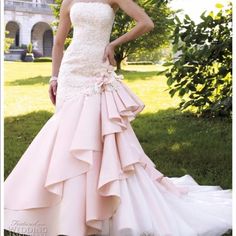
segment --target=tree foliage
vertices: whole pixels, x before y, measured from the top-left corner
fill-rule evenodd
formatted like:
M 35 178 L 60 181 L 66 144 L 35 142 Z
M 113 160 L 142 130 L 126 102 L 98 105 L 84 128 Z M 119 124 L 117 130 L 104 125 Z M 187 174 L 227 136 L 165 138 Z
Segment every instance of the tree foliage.
M 173 29 L 173 11 L 171 11 L 167 4 L 167 1 L 159 0 L 137 0 L 136 2 L 141 6 L 150 17 L 153 21 L 155 26 L 153 30 L 147 34 L 137 38 L 138 39 L 123 44 L 118 47 L 115 52 L 115 58 L 117 62 L 117 69 L 120 69 L 120 65 L 121 61 L 130 55 L 135 53 L 139 51 L 144 51 L 147 53 L 162 47 L 169 43 L 169 37 Z M 119 10 L 116 14 L 111 37 L 111 41 L 119 37 L 129 31 L 134 27 L 135 23 L 130 17 L 121 10 Z
M 169 92 L 171 96 L 178 95 L 183 99 L 180 105 L 181 110 L 191 107 L 195 108 L 199 114 L 222 115 L 230 115 L 232 107 L 232 3 L 225 7 L 218 4 L 219 11 L 215 14 L 212 12 L 208 15 L 204 12 L 201 16 L 202 21 L 196 25 L 187 14 L 182 23 L 177 16 L 175 19 L 176 27 L 172 38 L 175 54 L 176 56 L 173 61 L 164 64 L 169 67 L 166 71 L 167 83 L 169 86 Z
M 54 0 L 54 4 L 50 6 L 52 7 L 51 8 L 56 19 L 52 24 L 52 25 L 54 29 L 54 33 L 56 33 L 59 21 L 60 14 L 60 10 L 61 6 L 63 0 Z M 72 26 L 65 41 L 65 45 L 64 43 L 65 49 L 70 45 L 73 35 L 73 29 Z
M 121 61 L 133 53 L 144 50 L 148 52 L 161 47 L 169 42 L 169 37 L 173 29 L 173 11 L 167 6 L 168 0 L 135 0 L 145 11 L 152 19 L 155 25 L 154 29 L 150 32 L 130 42 L 123 44 L 116 48 L 115 54 L 115 58 L 117 62 L 117 68 L 120 69 Z M 129 31 L 135 26 L 135 21 L 131 19 L 128 15 L 121 10 L 118 10 L 116 13 L 111 36 L 111 41 L 119 37 Z M 62 0 L 55 0 L 56 5 L 52 7 L 56 20 L 59 16 L 60 7 Z M 71 29 L 66 42 L 66 47 L 68 46 L 71 40 L 73 34 Z M 57 26 L 58 22 L 55 22 L 54 25 Z

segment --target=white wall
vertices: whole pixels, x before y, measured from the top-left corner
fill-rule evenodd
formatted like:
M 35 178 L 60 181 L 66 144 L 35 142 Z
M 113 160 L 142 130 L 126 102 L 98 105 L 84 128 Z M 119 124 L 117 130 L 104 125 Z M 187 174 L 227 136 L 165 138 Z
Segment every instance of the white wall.
M 20 12 L 8 10 L 5 10 L 4 15 L 4 20 L 5 26 L 10 21 L 14 21 L 19 25 L 20 31 L 20 37 L 19 42 L 20 40 L 20 45 L 24 44 L 27 45 L 31 42 L 31 31 L 34 26 L 35 25 L 40 22 L 42 22 L 47 23 L 48 27 L 45 27 L 45 24 L 40 24 L 42 25 L 42 29 L 38 28 L 37 30 L 40 34 L 44 33 L 40 31 L 50 28 L 51 23 L 55 20 L 54 16 L 49 14 L 41 14 L 26 12 Z M 39 42 L 39 49 L 42 53 L 42 42 Z M 42 35 L 38 35 L 38 37 L 40 40 L 41 36 Z M 34 42 L 36 39 L 34 34 L 34 36 L 34 40 L 33 38 Z

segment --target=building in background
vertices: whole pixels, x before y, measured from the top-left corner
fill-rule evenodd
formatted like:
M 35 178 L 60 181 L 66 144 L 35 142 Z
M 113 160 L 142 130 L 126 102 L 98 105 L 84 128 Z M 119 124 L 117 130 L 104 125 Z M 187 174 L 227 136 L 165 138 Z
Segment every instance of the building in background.
M 11 47 L 9 58 L 15 59 L 19 59 L 20 51 L 24 48 L 30 43 L 32 43 L 34 51 L 38 56 L 51 56 L 54 38 L 52 26 L 51 24 L 55 19 L 51 9 L 50 4 L 54 4 L 54 0 L 4 0 L 4 10 L 5 30 L 10 33 L 6 36 L 15 40 Z

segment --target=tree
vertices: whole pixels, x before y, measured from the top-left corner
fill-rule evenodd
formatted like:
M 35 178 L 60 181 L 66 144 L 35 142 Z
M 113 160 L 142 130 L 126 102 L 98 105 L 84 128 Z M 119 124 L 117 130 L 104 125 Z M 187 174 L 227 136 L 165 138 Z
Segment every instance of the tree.
M 169 37 L 172 31 L 173 27 L 173 23 L 172 16 L 174 12 L 170 10 L 167 5 L 167 1 L 157 0 L 138 0 L 137 2 L 140 6 L 144 8 L 145 12 L 150 16 L 153 21 L 155 26 L 153 30 L 147 34 L 140 37 L 133 41 L 124 44 L 118 47 L 115 52 L 115 57 L 117 64 L 117 70 L 121 69 L 121 62 L 127 57 L 137 51 L 142 51 L 144 50 L 148 52 L 160 48 L 169 43 Z M 121 10 L 118 10 L 114 23 L 111 37 L 111 41 L 117 38 L 123 34 L 129 31 L 135 24 L 134 20 L 133 20 Z
M 54 4 L 51 5 L 51 8 L 56 19 L 52 24 L 52 25 L 54 29 L 54 33 L 55 35 L 58 25 L 59 21 L 60 11 L 61 5 L 63 0 L 54 0 Z M 71 28 L 65 41 L 65 45 L 64 43 L 65 49 L 70 45 L 73 35 L 73 28 Z
M 165 72 L 167 77 L 167 83 L 169 86 L 169 92 L 171 96 L 177 95 L 181 97 L 180 109 L 184 110 L 190 107 L 196 108 L 198 114 L 219 115 L 230 115 L 232 107 L 232 3 L 225 7 L 218 4 L 216 5 L 219 9 L 215 15 L 212 11 L 208 16 L 205 12 L 201 15 L 202 22 L 196 25 L 187 14 L 182 22 L 176 17 L 176 26 L 173 37 L 173 43 L 176 55 L 173 61 L 164 64 L 169 67 Z
M 126 57 L 139 50 L 142 51 L 142 50 L 151 51 L 169 43 L 169 37 L 172 31 L 173 27 L 173 19 L 172 17 L 174 12 L 167 6 L 168 0 L 137 0 L 137 2 L 146 12 L 152 19 L 155 25 L 154 29 L 150 32 L 135 40 L 124 44 L 116 48 L 115 54 L 115 58 L 117 63 L 117 70 L 121 69 L 121 63 Z M 111 36 L 111 40 L 115 39 L 127 32 L 135 25 L 135 21 L 133 20 L 121 10 L 118 10 L 115 18 L 112 32 Z M 56 0 L 56 6 L 53 6 L 53 10 L 54 14 L 57 19 L 59 18 L 59 11 L 62 0 Z M 70 38 L 73 36 L 71 32 L 68 37 L 67 42 L 70 42 Z

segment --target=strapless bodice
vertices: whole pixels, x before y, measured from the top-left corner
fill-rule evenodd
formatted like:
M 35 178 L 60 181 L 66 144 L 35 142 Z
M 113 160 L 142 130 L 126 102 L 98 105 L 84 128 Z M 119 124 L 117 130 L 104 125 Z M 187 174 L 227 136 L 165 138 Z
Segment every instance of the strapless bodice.
M 76 2 L 71 6 L 70 15 L 71 21 L 73 26 L 74 32 L 73 34 L 72 47 L 81 46 L 85 47 L 100 48 L 105 46 L 109 42 L 112 26 L 114 19 L 114 11 L 110 5 L 106 3 L 98 2 Z
M 70 15 L 71 20 L 73 27 L 73 35 L 72 42 L 66 50 L 62 62 L 62 70 L 67 73 L 70 72 L 72 77 L 75 72 L 76 76 L 80 75 L 87 76 L 93 76 L 105 65 L 106 67 L 107 63 L 102 63 L 102 59 L 106 45 L 110 42 L 110 36 L 114 19 L 114 11 L 110 5 L 106 3 L 98 2 L 76 2 L 71 6 Z
M 61 64 L 58 76 L 57 103 L 58 107 L 64 101 L 82 94 L 94 94 L 101 91 L 101 84 L 106 83 L 107 89 L 114 89 L 118 87 L 120 83 L 117 81 L 121 78 L 114 73 L 114 67 L 110 65 L 108 60 L 104 62 L 103 59 L 104 51 L 106 46 L 109 42 L 112 28 L 115 16 L 115 13 L 113 9 L 108 3 L 98 2 L 73 2 L 70 11 L 70 17 L 73 28 L 73 36 L 72 41 L 64 53 Z

